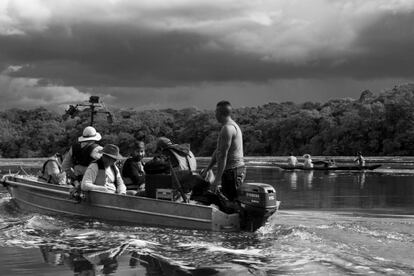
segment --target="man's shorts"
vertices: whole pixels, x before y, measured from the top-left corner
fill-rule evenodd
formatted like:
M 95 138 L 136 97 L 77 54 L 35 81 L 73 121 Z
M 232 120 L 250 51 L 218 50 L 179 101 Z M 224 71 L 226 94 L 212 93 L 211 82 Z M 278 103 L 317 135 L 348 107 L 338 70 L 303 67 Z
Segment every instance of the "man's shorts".
M 245 166 L 241 166 L 241 167 L 234 168 L 232 169 L 228 169 L 223 172 L 222 179 L 222 184 L 221 182 L 222 187 L 221 191 L 229 200 L 233 201 L 236 199 L 237 195 L 237 190 L 244 180 L 246 175 L 246 170 Z

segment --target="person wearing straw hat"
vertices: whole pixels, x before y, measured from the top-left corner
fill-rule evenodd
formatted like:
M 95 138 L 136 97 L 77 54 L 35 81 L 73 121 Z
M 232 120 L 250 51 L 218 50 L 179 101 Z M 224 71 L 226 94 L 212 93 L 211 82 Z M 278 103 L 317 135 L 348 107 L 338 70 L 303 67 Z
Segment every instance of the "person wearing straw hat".
M 91 163 L 88 167 L 83 177 L 81 185 L 81 189 L 84 191 L 98 191 L 121 194 L 126 194 L 126 187 L 119 171 L 115 164 L 116 161 L 123 158 L 119 153 L 119 148 L 115 145 L 111 144 L 107 144 L 101 151 L 102 157 L 96 161 Z
M 98 152 L 103 149 L 97 142 L 101 140 L 101 136 L 94 127 L 88 126 L 83 130 L 83 134 L 79 137 L 77 142 L 72 145 L 65 157 L 62 164 L 62 170 L 66 173 L 67 177 L 73 181 L 75 186 L 81 181 L 84 174 L 89 164 L 95 160 L 99 159 L 102 155 Z

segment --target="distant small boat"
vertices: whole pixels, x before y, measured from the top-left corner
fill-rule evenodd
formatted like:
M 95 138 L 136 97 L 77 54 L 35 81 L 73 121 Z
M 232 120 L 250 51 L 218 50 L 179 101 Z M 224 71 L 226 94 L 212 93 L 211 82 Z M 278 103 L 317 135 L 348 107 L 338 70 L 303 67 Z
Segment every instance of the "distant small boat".
M 318 170 L 325 171 L 344 170 L 359 170 L 357 171 L 366 170 L 373 170 L 378 168 L 382 165 L 375 165 L 359 166 L 355 165 L 345 166 L 333 166 L 329 167 L 321 166 L 315 166 L 312 168 L 304 168 L 303 165 L 299 165 L 294 167 L 293 166 L 278 164 L 276 166 L 281 168 L 285 170 Z
M 26 210 L 50 214 L 56 214 L 100 219 L 131 224 L 149 225 L 217 231 L 234 231 L 245 230 L 254 231 L 265 223 L 268 217 L 278 209 L 279 203 L 276 199 L 276 191 L 272 186 L 262 183 L 244 183 L 239 189 L 240 212 L 244 212 L 242 217 L 237 211 L 229 214 L 214 207 L 197 204 L 181 203 L 175 201 L 136 196 L 122 195 L 93 191 L 86 192 L 83 200 L 76 200 L 70 197 L 70 185 L 58 185 L 41 182 L 22 176 L 8 175 L 2 177 L 1 182 L 6 188 L 19 207 Z

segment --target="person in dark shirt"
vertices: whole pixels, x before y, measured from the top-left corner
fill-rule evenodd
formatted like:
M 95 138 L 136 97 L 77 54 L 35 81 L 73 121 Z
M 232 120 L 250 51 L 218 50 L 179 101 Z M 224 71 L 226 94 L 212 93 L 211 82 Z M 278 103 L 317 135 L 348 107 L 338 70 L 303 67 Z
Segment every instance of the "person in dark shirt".
M 137 192 L 145 190 L 145 179 L 144 164 L 143 159 L 145 155 L 145 143 L 139 140 L 137 147 L 132 154 L 132 156 L 126 160 L 123 166 L 122 171 L 122 176 L 125 184 L 127 188 L 127 194 L 132 195 L 138 194 Z
M 102 154 L 99 153 L 103 148 L 97 143 L 102 139 L 101 135 L 97 132 L 95 128 L 91 126 L 87 126 L 83 131 L 83 135 L 79 137 L 77 142 L 72 145 L 67 153 L 64 158 L 62 165 L 62 170 L 71 181 L 75 187 L 79 186 L 84 174 L 90 163 L 101 158 Z

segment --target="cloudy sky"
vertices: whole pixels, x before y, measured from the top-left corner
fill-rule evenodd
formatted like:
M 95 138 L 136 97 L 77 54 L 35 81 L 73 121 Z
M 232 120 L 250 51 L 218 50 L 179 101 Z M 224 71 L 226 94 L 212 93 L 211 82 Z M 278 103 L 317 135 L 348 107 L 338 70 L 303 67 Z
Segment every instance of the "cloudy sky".
M 138 1 L 106 0 L 71 1 L 67 0 L 0 0 L 0 109 L 12 107 L 62 106 L 68 103 L 85 100 L 91 95 L 100 95 L 108 105 L 142 109 L 155 108 L 180 108 L 193 106 L 202 109 L 212 109 L 218 100 L 228 99 L 236 106 L 253 106 L 271 102 L 296 101 L 325 101 L 331 98 L 356 97 L 365 89 L 378 92 L 396 85 L 414 81 L 414 0 L 188 0 L 142 0 Z

